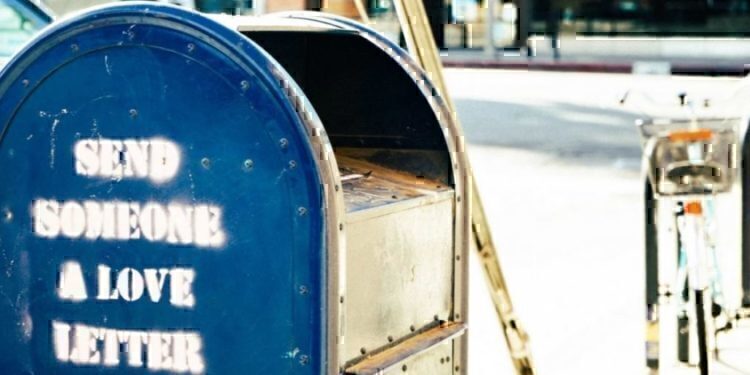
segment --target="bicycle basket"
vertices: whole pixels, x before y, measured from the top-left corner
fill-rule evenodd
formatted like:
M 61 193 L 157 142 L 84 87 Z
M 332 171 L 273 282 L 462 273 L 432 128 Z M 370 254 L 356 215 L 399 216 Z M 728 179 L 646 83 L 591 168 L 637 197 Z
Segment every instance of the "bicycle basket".
M 737 174 L 737 165 L 739 138 L 739 119 L 697 119 L 694 124 L 688 120 L 638 123 L 644 149 L 644 156 L 648 166 L 648 176 L 656 196 L 706 195 L 730 191 Z

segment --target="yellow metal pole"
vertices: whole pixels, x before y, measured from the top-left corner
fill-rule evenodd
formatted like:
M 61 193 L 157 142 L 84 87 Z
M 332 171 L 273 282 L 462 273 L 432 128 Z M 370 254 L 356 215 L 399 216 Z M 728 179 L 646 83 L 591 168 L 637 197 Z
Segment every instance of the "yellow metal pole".
M 365 23 L 369 24 L 370 22 L 369 17 L 367 13 L 366 8 L 363 2 L 363 0 L 353 0 L 356 7 L 360 16 L 360 19 Z
M 512 362 L 518 375 L 533 375 L 535 372 L 528 343 L 529 338 L 515 314 L 509 292 L 502 272 L 494 243 L 489 228 L 478 191 L 475 183 L 471 183 L 472 187 L 472 211 L 471 215 L 473 236 L 478 252 L 487 285 L 510 352 Z M 396 0 L 394 3 L 408 49 L 413 56 L 417 60 L 436 86 L 453 113 L 457 125 L 459 120 L 455 114 L 455 107 L 448 93 L 442 71 L 442 66 L 429 24 L 423 2 L 412 0 Z

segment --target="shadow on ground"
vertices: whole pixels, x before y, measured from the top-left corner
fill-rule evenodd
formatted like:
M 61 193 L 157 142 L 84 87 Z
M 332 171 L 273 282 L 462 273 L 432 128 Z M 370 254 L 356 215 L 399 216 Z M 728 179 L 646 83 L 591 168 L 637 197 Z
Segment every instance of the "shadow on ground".
M 573 163 L 614 163 L 618 161 L 627 161 L 627 169 L 639 168 L 641 150 L 637 130 L 634 124 L 638 116 L 628 112 L 611 109 L 555 102 L 538 105 L 478 100 L 457 100 L 456 107 L 468 142 L 481 145 L 506 147 L 546 153 Z

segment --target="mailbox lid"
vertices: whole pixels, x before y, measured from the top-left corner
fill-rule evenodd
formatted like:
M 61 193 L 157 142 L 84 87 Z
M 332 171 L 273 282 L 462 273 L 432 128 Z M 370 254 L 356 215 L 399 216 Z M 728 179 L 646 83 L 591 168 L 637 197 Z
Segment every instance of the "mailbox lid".
M 149 373 L 156 370 L 195 373 L 241 373 L 318 374 L 325 365 L 325 268 L 328 212 L 323 205 L 324 186 L 331 184 L 321 166 L 326 135 L 307 138 L 318 119 L 295 84 L 273 59 L 241 35 L 198 14 L 170 6 L 145 3 L 102 7 L 68 19 L 47 30 L 13 59 L 0 74 L 0 210 L 3 214 L 0 224 L 0 292 L 8 298 L 0 298 L 0 347 L 16 349 L 0 351 L 0 369 L 9 373 L 98 373 L 106 368 L 119 373 Z M 96 343 L 85 355 L 77 333 Z

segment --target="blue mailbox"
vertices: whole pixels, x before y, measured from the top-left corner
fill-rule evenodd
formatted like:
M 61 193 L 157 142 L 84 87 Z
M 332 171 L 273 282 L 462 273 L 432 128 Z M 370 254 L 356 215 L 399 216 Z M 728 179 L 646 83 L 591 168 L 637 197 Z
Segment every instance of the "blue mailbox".
M 309 12 L 258 18 L 213 18 L 174 7 L 149 3 L 132 3 L 98 8 L 55 23 L 12 59 L 0 76 L 0 374 L 176 373 L 203 374 L 373 374 L 380 373 L 453 374 L 466 372 L 466 255 L 469 231 L 466 163 L 459 130 L 426 76 L 401 50 L 372 31 L 344 19 Z

